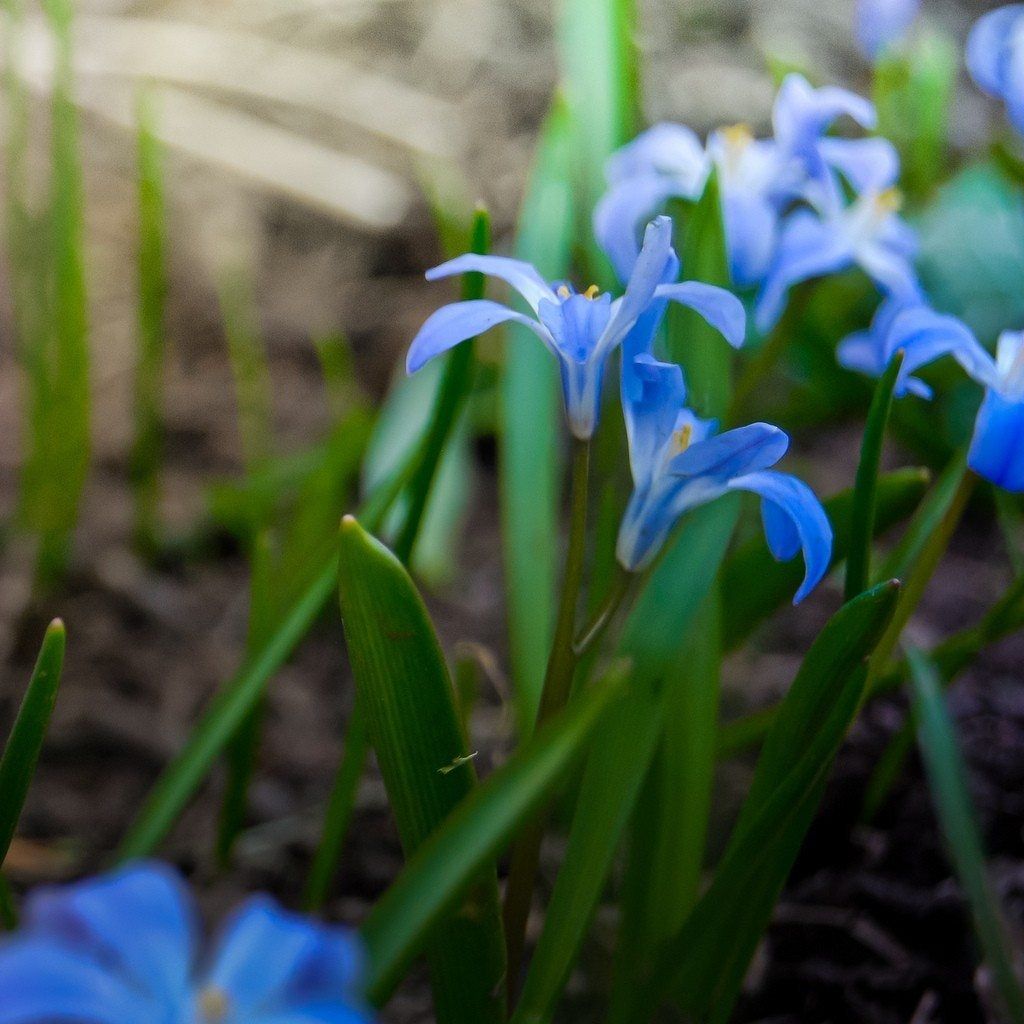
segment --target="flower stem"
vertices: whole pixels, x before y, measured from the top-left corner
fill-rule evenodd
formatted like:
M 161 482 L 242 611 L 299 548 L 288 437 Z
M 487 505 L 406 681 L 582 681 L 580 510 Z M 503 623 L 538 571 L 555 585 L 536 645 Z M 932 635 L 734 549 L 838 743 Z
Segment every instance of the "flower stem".
M 871 545 L 874 532 L 877 481 L 885 433 L 892 407 L 896 384 L 903 361 L 904 353 L 900 351 L 894 355 L 876 387 L 867 417 L 856 475 L 851 518 L 851 532 L 846 569 L 844 598 L 848 602 L 866 589 L 870 576 Z
M 590 442 L 573 439 L 570 528 L 565 571 L 554 636 L 537 715 L 537 725 L 543 724 L 567 704 L 579 658 L 574 641 L 576 613 L 582 581 L 586 547 L 587 500 L 589 480 Z M 548 817 L 546 808 L 525 825 L 513 848 L 504 909 L 504 920 L 508 961 L 507 982 L 510 1006 L 516 993 L 523 960 L 526 927 L 538 870 L 540 849 Z
M 622 604 L 635 577 L 620 567 L 610 587 L 609 592 L 594 616 L 577 636 L 573 645 L 575 654 L 578 659 L 583 658 L 601 638 Z

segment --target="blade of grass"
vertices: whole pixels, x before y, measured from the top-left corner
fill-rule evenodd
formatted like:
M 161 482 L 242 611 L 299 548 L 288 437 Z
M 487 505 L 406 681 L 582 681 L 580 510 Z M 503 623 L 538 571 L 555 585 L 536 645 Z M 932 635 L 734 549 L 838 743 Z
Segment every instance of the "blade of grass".
M 904 354 L 902 350 L 895 353 L 877 384 L 867 416 L 855 480 L 851 521 L 851 533 L 847 558 L 844 595 L 847 602 L 866 588 L 870 577 L 871 548 L 873 539 L 878 477 L 887 424 L 893 403 L 897 380 L 903 364 Z
M 161 401 L 165 345 L 165 310 L 167 290 L 165 259 L 165 218 L 160 146 L 154 131 L 154 117 L 149 95 L 141 93 L 138 100 L 136 118 L 138 240 L 137 280 L 138 294 L 138 354 L 135 378 L 135 434 L 129 465 L 135 503 L 134 542 L 143 555 L 152 555 L 158 547 L 159 523 L 159 477 L 163 448 Z
M 966 767 L 943 696 L 935 667 L 922 652 L 912 648 L 906 651 L 913 691 L 918 740 L 932 797 L 953 865 L 971 911 L 974 927 L 1008 1018 L 1016 1024 L 1024 1023 L 1024 993 L 1015 970 L 1015 954 L 998 901 L 990 886 L 978 824 L 969 791 Z
M 341 526 L 339 577 L 342 618 L 356 688 L 406 856 L 412 856 L 459 803 L 476 788 L 476 775 L 462 731 L 445 660 L 421 598 L 400 561 L 348 516 Z M 428 950 L 437 1019 L 442 1022 L 496 1022 L 505 1019 L 502 992 L 505 958 L 494 864 L 481 868 L 464 907 L 438 923 L 430 938 Z
M 519 826 L 551 799 L 555 788 L 584 751 L 593 729 L 607 707 L 621 694 L 627 675 L 620 665 L 535 734 L 507 762 L 475 790 L 413 856 L 402 873 L 373 908 L 361 930 L 368 956 L 367 993 L 376 1006 L 385 1001 L 438 921 L 458 903 L 482 870 L 491 864 Z
M 60 681 L 66 641 L 64 624 L 57 618 L 48 627 L 26 692 L 0 758 L 0 866 L 8 853 L 35 769 L 54 706 Z
M 561 462 L 558 372 L 550 356 L 524 328 L 509 328 L 501 387 L 500 498 L 510 653 L 519 734 L 528 736 L 536 719 L 554 624 L 559 482 Z M 515 255 L 534 264 L 546 279 L 565 277 L 576 230 L 573 178 L 572 119 L 565 99 L 555 98 L 543 128 L 520 219 Z

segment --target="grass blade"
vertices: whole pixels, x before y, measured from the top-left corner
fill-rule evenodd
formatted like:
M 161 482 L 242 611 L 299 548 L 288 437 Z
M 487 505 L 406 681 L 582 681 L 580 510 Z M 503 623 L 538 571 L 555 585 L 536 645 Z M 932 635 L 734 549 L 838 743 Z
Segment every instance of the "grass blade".
M 572 702 L 568 709 L 541 728 L 508 761 L 469 796 L 411 859 L 404 871 L 374 907 L 361 931 L 367 949 L 369 965 L 368 994 L 377 1005 L 384 1002 L 438 920 L 457 904 L 482 869 L 490 865 L 521 823 L 530 819 L 552 796 L 555 788 L 583 752 L 593 730 L 609 703 L 618 697 L 626 680 L 622 668 L 613 670 L 599 685 Z
M 152 107 L 147 94 L 140 94 L 137 111 L 137 200 L 139 243 L 137 269 L 138 279 L 138 328 L 139 348 L 135 379 L 135 433 L 129 467 L 135 501 L 134 542 L 142 554 L 153 555 L 158 545 L 159 523 L 159 476 L 163 446 L 163 432 L 161 408 L 162 380 L 165 352 L 165 312 L 167 289 L 165 258 L 165 218 L 160 146 L 154 132 Z
M 520 735 L 528 736 L 535 722 L 554 624 L 560 464 L 560 398 L 557 369 L 549 353 L 523 328 L 508 329 L 501 389 L 500 495 L 511 665 Z M 521 215 L 515 255 L 534 264 L 545 278 L 558 279 L 567 274 L 577 226 L 574 213 L 572 119 L 565 101 L 556 98 L 545 123 Z
M 411 857 L 476 785 L 476 776 L 462 730 L 445 661 L 422 600 L 398 558 L 363 530 L 352 517 L 346 517 L 341 526 L 339 576 L 342 618 L 359 701 L 366 712 L 369 737 L 375 751 L 405 853 Z M 502 983 L 506 966 L 494 864 L 480 869 L 471 897 L 459 912 L 441 921 L 431 936 L 428 949 L 437 1019 L 442 1022 L 503 1021 Z
M 1024 1022 L 1024 994 L 1014 968 L 1015 955 L 1001 910 L 988 880 L 981 838 L 968 786 L 966 767 L 943 696 L 935 667 L 924 654 L 915 649 L 908 649 L 907 656 L 913 689 L 918 738 L 931 793 L 953 865 L 970 907 L 975 929 L 1009 1020 L 1017 1024 Z
M 4 861 L 12 841 L 55 703 L 61 675 L 66 641 L 64 624 L 57 618 L 47 629 L 34 670 L 17 716 L 8 737 L 0 762 L 0 865 Z
M 893 403 L 896 384 L 903 363 L 904 353 L 900 351 L 894 355 L 876 386 L 865 425 L 853 496 L 850 539 L 847 560 L 844 597 L 848 602 L 867 587 L 870 576 L 871 545 L 873 541 L 878 477 L 886 429 Z

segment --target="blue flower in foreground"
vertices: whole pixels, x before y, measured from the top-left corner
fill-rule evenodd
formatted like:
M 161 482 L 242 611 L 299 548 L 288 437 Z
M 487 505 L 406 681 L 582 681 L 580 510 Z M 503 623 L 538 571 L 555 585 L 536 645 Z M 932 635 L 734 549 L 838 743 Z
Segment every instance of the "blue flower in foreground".
M 254 897 L 233 914 L 209 960 L 198 961 L 196 914 L 181 877 L 164 865 L 143 863 L 85 882 L 37 893 L 28 903 L 24 928 L 0 946 L 0 1024 L 318 1024 L 361 1024 L 370 1020 L 357 995 L 360 955 L 355 939 L 345 930 L 318 925 L 286 912 L 268 897 Z
M 641 330 L 654 329 L 667 301 L 675 301 L 694 309 L 722 331 L 733 346 L 742 345 L 744 320 L 741 302 L 723 289 L 693 282 L 671 283 L 680 266 L 671 246 L 672 221 L 661 216 L 648 225 L 644 243 L 622 297 L 613 301 L 608 294 L 599 294 L 595 285 L 580 295 L 565 284 L 549 285 L 530 264 L 507 258 L 466 254 L 427 272 L 430 280 L 474 271 L 498 277 L 516 289 L 535 313 L 532 317 L 490 300 L 462 301 L 441 308 L 428 319 L 412 343 L 407 358 L 408 373 L 414 373 L 431 358 L 500 323 L 515 322 L 531 329 L 559 360 L 565 405 L 570 428 L 577 439 L 591 438 L 598 420 L 606 359 L 641 322 Z
M 967 38 L 966 63 L 971 76 L 982 91 L 1005 102 L 1009 119 L 1018 131 L 1024 132 L 1024 4 L 1012 4 L 987 13 L 976 22 Z
M 899 44 L 905 38 L 917 16 L 921 5 L 919 0 L 858 0 L 855 15 L 855 31 L 858 43 L 865 55 L 872 59 L 879 57 L 888 47 Z
M 976 419 L 968 460 L 969 466 L 982 477 L 1009 491 L 1024 492 L 1024 332 L 1006 331 L 998 339 L 996 359 L 983 383 L 988 387 Z
M 938 313 L 923 302 L 906 302 L 891 298 L 881 304 L 868 330 L 853 333 L 840 342 L 837 352 L 838 361 L 847 368 L 874 377 L 881 377 L 896 352 L 903 350 L 904 358 L 894 391 L 896 397 L 911 393 L 926 399 L 932 398 L 932 390 L 926 383 L 913 375 L 924 366 L 946 355 L 952 355 L 971 376 L 985 380 L 992 360 L 967 326 L 954 317 Z
M 642 352 L 623 366 L 622 391 L 634 488 L 619 531 L 616 557 L 631 572 L 647 566 L 656 556 L 674 526 L 686 511 L 707 503 L 732 490 L 752 491 L 762 498 L 762 519 L 769 546 L 776 559 L 792 559 L 802 548 L 807 572 L 793 601 L 801 601 L 825 575 L 831 558 L 832 530 L 822 506 L 808 486 L 793 476 L 769 470 L 785 455 L 789 442 L 786 433 L 769 424 L 757 423 L 717 434 L 715 422 L 701 419 L 685 407 L 685 387 L 681 369 Z
M 798 283 L 858 266 L 868 274 L 885 294 L 906 301 L 919 300 L 921 292 L 913 262 L 917 247 L 916 234 L 897 214 L 900 203 L 899 195 L 891 188 L 880 190 L 871 188 L 848 206 L 834 205 L 818 213 L 805 209 L 795 210 L 784 222 L 774 260 L 757 300 L 755 319 L 760 331 L 765 332 L 776 324 L 784 308 L 789 290 Z

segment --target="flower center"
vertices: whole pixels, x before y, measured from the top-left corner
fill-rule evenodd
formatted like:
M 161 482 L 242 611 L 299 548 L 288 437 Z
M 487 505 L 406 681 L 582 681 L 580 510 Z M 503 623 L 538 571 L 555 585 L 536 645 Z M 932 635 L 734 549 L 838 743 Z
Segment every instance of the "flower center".
M 901 208 L 903 199 L 902 194 L 896 187 L 890 187 L 877 194 L 874 199 L 874 211 L 879 220 L 896 212 Z
M 693 428 L 692 424 L 687 424 L 673 432 L 672 441 L 672 456 L 681 454 L 687 450 L 691 443 L 693 432 Z
M 221 989 L 211 985 L 201 991 L 198 998 L 198 1006 L 202 1021 L 206 1024 L 222 1024 L 227 1019 L 230 1012 L 230 1003 L 228 995 Z
M 599 287 L 595 284 L 591 284 L 585 292 L 581 293 L 583 297 L 589 300 L 594 300 L 600 293 Z M 567 285 L 563 284 L 557 290 L 557 296 L 563 300 L 567 300 L 572 297 L 572 293 L 570 289 Z

